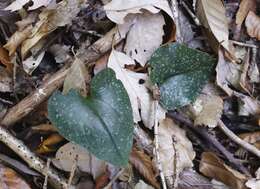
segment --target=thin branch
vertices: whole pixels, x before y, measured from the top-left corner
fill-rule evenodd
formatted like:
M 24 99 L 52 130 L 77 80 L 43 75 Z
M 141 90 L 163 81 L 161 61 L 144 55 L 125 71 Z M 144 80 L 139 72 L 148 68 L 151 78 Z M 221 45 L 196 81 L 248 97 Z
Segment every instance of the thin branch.
M 37 106 L 43 102 L 48 99 L 48 98 L 57 88 L 61 87 L 64 81 L 66 75 L 70 67 L 66 66 L 60 70 L 53 75 L 48 79 L 37 89 L 10 109 L 9 109 L 7 113 L 3 119 L 0 124 L 7 127 L 12 125 L 17 122 L 34 110 Z M 121 36 L 117 29 L 118 28 L 114 28 L 109 32 L 102 38 L 98 40 L 91 46 L 85 49 L 83 48 L 78 51 L 77 57 L 85 63 L 90 63 L 95 61 L 101 57 L 105 53 L 111 49 L 113 36 L 114 38 L 114 43 L 117 44 L 122 40 Z M 67 63 L 70 64 L 73 60 L 70 59 Z
M 55 189 L 63 189 L 67 187 L 67 183 L 65 179 L 66 178 L 61 177 L 54 169 L 50 167 L 47 170 L 47 166 L 45 162 L 39 158 L 32 152 L 31 152 L 29 148 L 23 144 L 24 143 L 16 138 L 5 129 L 1 126 L 0 127 L 0 141 L 6 145 L 11 149 L 27 163 L 30 167 L 34 169 L 40 173 L 48 176 L 50 183 Z
M 45 173 L 45 177 L 43 187 L 43 189 L 47 189 L 48 181 L 48 174 L 47 174 L 50 167 L 51 160 L 49 157 L 47 160 L 47 164 Z
M 119 177 L 124 171 L 124 169 L 121 169 L 111 180 L 103 189 L 107 189 L 111 188 L 112 185 Z
M 248 143 L 240 138 L 236 135 L 230 130 L 228 129 L 224 123 L 220 120 L 218 122 L 218 127 L 233 141 L 250 152 L 254 154 L 259 158 L 260 158 L 260 150 L 259 150 L 254 146 Z

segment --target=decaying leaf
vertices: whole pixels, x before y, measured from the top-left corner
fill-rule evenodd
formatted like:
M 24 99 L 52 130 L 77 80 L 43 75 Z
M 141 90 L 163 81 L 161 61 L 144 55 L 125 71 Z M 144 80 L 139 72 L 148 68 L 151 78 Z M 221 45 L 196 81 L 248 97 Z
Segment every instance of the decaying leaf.
M 257 100 L 249 96 L 247 96 L 241 93 L 237 93 L 236 91 L 235 96 L 238 97 L 239 107 L 239 112 L 238 114 L 242 116 L 250 116 L 248 115 L 256 116 L 260 114 L 260 102 Z
M 256 0 L 243 0 L 240 2 L 239 9 L 237 12 L 236 17 L 236 24 L 238 25 L 242 25 L 242 24 L 247 16 L 249 12 L 250 11 L 251 11 L 255 12 L 256 8 Z
M 145 183 L 144 181 L 140 180 L 136 185 L 134 189 L 152 189 L 154 188 L 150 186 Z
M 240 138 L 249 143 L 254 145 L 256 148 L 260 149 L 260 133 L 259 131 L 255 131 L 255 132 L 244 133 L 239 135 Z
M 153 169 L 152 162 L 151 158 L 142 151 L 138 150 L 137 148 L 133 148 L 129 159 L 131 163 L 139 172 L 145 179 L 150 182 L 150 184 L 156 188 L 160 188 L 160 186 L 156 179 L 156 177 L 155 173 Z
M 9 6 L 5 8 L 5 10 L 16 11 L 22 9 L 24 5 L 25 5 L 31 1 L 29 0 L 15 0 L 14 2 L 9 5 Z M 46 6 L 54 0 L 33 0 L 33 6 L 29 7 L 29 10 L 33 10 L 38 8 L 42 6 Z
M 162 170 L 164 174 L 169 185 L 169 186 L 173 186 L 175 177 L 175 174 L 180 174 L 183 170 L 185 168 L 190 168 L 194 165 L 192 161 L 195 157 L 195 153 L 193 150 L 192 144 L 186 136 L 185 131 L 181 129 L 178 125 L 168 118 L 165 119 L 160 121 L 159 124 L 158 132 L 159 144 L 159 152 L 162 164 Z
M 152 13 L 154 14 L 160 12 L 160 9 L 166 12 L 169 16 L 173 18 L 172 12 L 168 2 L 167 0 L 141 0 L 143 1 L 135 0 L 130 0 L 132 1 L 126 0 L 112 0 L 112 1 L 104 6 L 104 8 L 109 19 L 118 24 L 123 24 L 124 22 L 125 17 L 129 14 L 143 13 L 142 12 L 142 10 L 147 10 Z
M 249 179 L 246 183 L 246 186 L 251 189 L 260 189 L 260 169 L 259 167 L 255 174 L 256 176 L 256 178 Z
M 147 79 L 147 75 L 142 73 L 136 73 L 125 68 L 125 65 L 135 65 L 135 61 L 123 53 L 113 50 L 110 55 L 108 62 L 108 67 L 112 68 L 115 72 L 117 78 L 121 80 L 124 86 L 128 93 L 131 103 L 134 118 L 134 122 L 138 123 L 136 122 L 143 120 L 144 124 L 149 128 L 152 128 L 154 123 L 154 102 L 149 92 L 144 83 Z M 157 113 L 158 119 L 163 119 L 165 116 L 165 111 L 159 106 Z M 140 108 L 141 112 L 138 112 Z
M 71 143 L 67 143 L 58 150 L 54 159 L 53 160 L 54 165 L 60 169 L 64 170 L 65 171 L 70 172 L 72 168 L 75 161 L 78 169 L 84 172 L 90 173 L 93 177 L 95 179 L 103 174 L 106 170 L 106 163 L 103 161 L 98 159 L 87 151 L 87 150 L 83 148 L 78 145 Z
M 32 30 L 32 32 L 28 39 L 23 42 L 22 44 L 21 51 L 22 57 L 25 57 L 28 52 L 32 47 L 36 45 L 38 41 L 39 41 L 45 37 L 50 33 L 59 27 L 64 26 L 71 23 L 73 18 L 75 18 L 79 12 L 82 4 L 86 1 L 82 0 L 84 1 L 62 1 L 58 4 L 57 5 L 55 9 L 45 9 L 41 12 L 39 16 L 39 20 L 35 25 Z
M 3 189 L 31 189 L 31 187 L 16 173 L 13 169 L 3 166 L 5 165 L 0 164 L 0 188 Z
M 229 38 L 228 21 L 225 15 L 225 8 L 221 0 L 198 0 L 197 3 L 197 8 L 196 13 L 202 25 L 206 28 L 212 32 L 219 44 L 221 44 L 226 50 L 230 50 L 229 43 Z
M 10 60 L 8 53 L 8 51 L 2 47 L 0 47 L 0 63 L 1 63 L 6 66 L 7 70 L 10 72 L 12 71 L 13 65 Z
M 23 62 L 23 67 L 25 72 L 31 75 L 33 72 L 39 65 L 44 57 L 45 53 L 46 52 L 42 52 L 37 58 L 35 58 L 32 56 L 31 56 L 25 60 Z
M 163 32 L 163 27 L 165 23 L 164 19 L 161 13 L 153 14 L 152 14 L 145 12 L 145 14 L 135 16 L 128 22 L 133 22 L 129 32 L 128 32 L 125 46 L 124 50 L 126 51 L 126 54 L 139 63 L 140 63 L 143 67 L 146 63 L 150 58 L 156 49 L 161 45 L 163 38 L 164 30 Z
M 12 78 L 8 72 L 7 69 L 4 68 L 0 66 L 0 92 L 11 92 L 13 91 L 12 80 L 13 82 Z
M 239 65 L 235 63 L 225 60 L 223 52 L 220 48 L 219 51 L 218 63 L 216 69 L 216 74 L 217 72 L 216 79 L 217 85 L 221 88 L 230 96 L 233 94 L 233 89 L 230 88 L 230 86 L 240 89 L 240 85 L 241 69 L 242 65 Z
M 87 89 L 86 80 L 88 76 L 89 76 L 86 68 L 82 61 L 80 59 L 76 58 L 69 70 L 64 81 L 63 88 L 63 93 L 66 94 L 67 94 L 70 89 L 75 89 L 80 92 L 80 93 L 82 96 L 86 96 L 87 94 Z
M 200 172 L 204 174 L 204 175 L 208 177 L 213 178 L 222 182 L 234 189 L 246 189 L 245 184 L 247 177 L 244 175 L 228 166 L 220 159 L 213 153 L 209 152 L 204 152 L 201 159 L 200 166 Z
M 223 108 L 223 101 L 219 96 L 207 94 L 201 94 L 196 100 L 193 105 L 194 112 L 195 116 L 194 124 L 197 125 L 205 125 L 211 128 L 213 128 L 217 126 L 217 123 L 221 116 Z
M 245 23 L 247 30 L 247 34 L 248 32 L 249 36 L 257 39 L 260 40 L 260 17 L 255 14 L 254 12 L 250 11 L 247 16 L 246 19 Z

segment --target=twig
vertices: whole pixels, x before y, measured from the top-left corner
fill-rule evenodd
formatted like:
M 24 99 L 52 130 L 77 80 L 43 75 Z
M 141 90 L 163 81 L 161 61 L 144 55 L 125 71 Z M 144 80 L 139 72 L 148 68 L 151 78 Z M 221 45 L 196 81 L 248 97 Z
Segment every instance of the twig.
M 37 89 L 10 109 L 9 109 L 7 113 L 3 119 L 0 124 L 7 127 L 12 125 L 27 115 L 34 110 L 40 104 L 44 101 L 47 100 L 50 95 L 58 88 L 62 86 L 64 80 L 69 68 L 70 67 L 66 67 L 66 66 L 57 72 L 46 81 Z M 121 36 L 116 28 L 114 28 L 109 32 L 102 38 L 97 41 L 92 45 L 86 49 L 82 49 L 78 51 L 77 57 L 87 64 L 88 63 L 95 61 L 103 55 L 103 54 L 111 49 L 113 36 L 114 36 L 114 43 L 117 44 L 122 40 Z M 70 59 L 68 64 L 72 62 Z
M 16 138 L 5 129 L 1 126 L 0 127 L 0 141 L 6 145 L 11 149 L 19 156 L 32 168 L 43 174 L 47 174 L 49 178 L 50 184 L 56 189 L 63 189 L 67 187 L 67 185 L 66 180 L 62 177 L 52 168 L 50 167 L 47 171 L 46 167 L 46 163 L 35 155 L 33 152 L 31 152 L 29 148 L 23 144 L 24 143 Z
M 220 153 L 224 155 L 229 162 L 240 171 L 245 174 L 249 176 L 251 176 L 251 174 L 249 172 L 238 159 L 234 158 L 233 154 L 228 151 L 215 137 L 208 133 L 206 129 L 204 128 L 199 127 L 195 127 L 191 121 L 181 114 L 176 112 L 171 111 L 166 115 L 173 119 L 181 123 L 182 123 L 195 133 L 200 136 L 199 138 L 203 139 L 207 142 L 206 143 L 213 145 Z
M 229 130 L 221 120 L 219 120 L 218 123 L 219 128 L 233 141 L 250 152 L 254 154 L 259 158 L 260 158 L 260 150 L 259 150 L 254 146 L 248 143 L 240 138 L 236 135 L 230 130 Z
M 194 22 L 197 26 L 200 26 L 201 25 L 199 20 L 195 14 L 190 10 L 188 6 L 184 1 L 180 1 L 181 4 L 191 17 Z
M 158 129 L 159 125 L 157 117 L 158 101 L 159 100 L 155 100 L 154 104 L 156 105 L 154 105 L 155 111 L 154 109 L 155 115 L 154 114 L 155 119 L 154 128 L 154 134 L 155 148 L 155 152 L 157 164 L 157 168 L 158 168 L 162 184 L 163 188 L 163 189 L 167 189 L 166 181 L 165 178 L 162 168 L 162 164 L 160 159 L 159 148 L 159 144 Z
M 255 48 L 255 49 L 259 48 L 259 47 L 253 44 L 250 44 L 237 41 L 233 40 L 230 40 L 230 42 L 237 45 L 246 47 Z
M 123 173 L 124 169 L 121 169 L 111 180 L 103 189 L 109 189 L 112 185 L 118 178 L 122 173 Z
M 48 174 L 47 174 L 50 167 L 50 165 L 51 159 L 49 158 L 48 157 L 47 162 L 45 174 L 45 177 L 43 187 L 43 189 L 47 189 L 48 179 Z
M 72 182 L 76 169 L 77 169 L 78 157 L 78 153 L 75 158 L 70 172 L 70 176 L 68 182 L 68 188 L 66 189 L 69 189 L 69 185 L 70 187 Z

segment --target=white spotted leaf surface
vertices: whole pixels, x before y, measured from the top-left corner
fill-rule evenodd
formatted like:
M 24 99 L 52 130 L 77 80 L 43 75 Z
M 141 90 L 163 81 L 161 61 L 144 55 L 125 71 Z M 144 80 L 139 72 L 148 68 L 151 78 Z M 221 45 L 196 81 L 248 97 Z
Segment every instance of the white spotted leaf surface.
M 81 96 L 74 90 L 69 91 L 67 95 L 63 95 L 56 91 L 50 98 L 48 104 L 48 112 L 49 118 L 53 124 L 57 127 L 60 134 L 70 141 L 84 147 L 98 158 L 117 166 L 125 166 L 128 162 L 128 157 L 132 146 L 133 134 L 133 121 L 132 110 L 129 98 L 125 89 L 121 81 L 116 79 L 114 71 L 109 68 L 98 73 L 91 81 L 90 96 L 85 98 Z
M 160 102 L 162 106 L 166 109 L 171 110 L 187 105 L 194 101 L 199 94 L 203 87 L 206 83 L 211 75 L 215 66 L 216 60 L 212 57 L 206 53 L 193 49 L 187 47 L 187 46 L 175 43 L 169 45 L 161 47 L 155 52 L 149 62 L 151 67 L 150 78 L 153 83 L 158 85 L 160 90 Z

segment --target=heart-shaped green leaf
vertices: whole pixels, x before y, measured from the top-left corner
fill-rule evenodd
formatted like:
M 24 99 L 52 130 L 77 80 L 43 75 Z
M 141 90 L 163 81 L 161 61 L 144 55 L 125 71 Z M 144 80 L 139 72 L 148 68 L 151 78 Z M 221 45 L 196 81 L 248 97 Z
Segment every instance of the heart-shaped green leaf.
M 128 164 L 128 156 L 131 149 L 133 136 L 133 123 L 132 110 L 129 98 L 125 89 L 121 81 L 116 79 L 114 71 L 111 69 L 105 69 L 96 75 L 91 82 L 91 94 L 89 97 L 85 98 L 81 96 L 75 91 L 70 91 L 67 95 L 63 95 L 59 92 L 55 92 L 50 98 L 48 104 L 48 112 L 50 120 L 58 129 L 61 134 L 70 141 L 74 142 L 84 147 L 98 158 L 119 166 Z
M 151 66 L 150 78 L 153 83 L 158 85 L 160 89 L 160 102 L 165 109 L 172 110 L 181 107 L 190 103 L 195 100 L 199 93 L 210 76 L 213 70 L 216 60 L 212 57 L 206 53 L 193 49 L 187 47 L 178 43 L 174 43 L 169 45 L 161 47 L 155 52 L 149 62 Z

